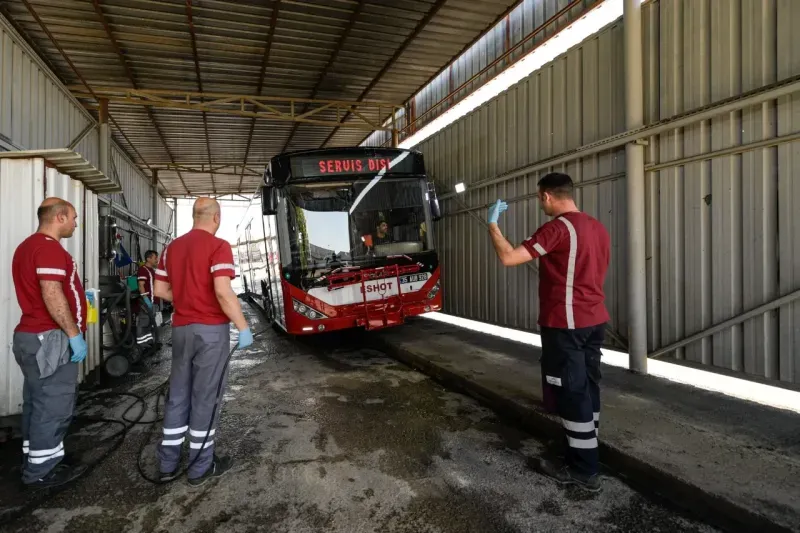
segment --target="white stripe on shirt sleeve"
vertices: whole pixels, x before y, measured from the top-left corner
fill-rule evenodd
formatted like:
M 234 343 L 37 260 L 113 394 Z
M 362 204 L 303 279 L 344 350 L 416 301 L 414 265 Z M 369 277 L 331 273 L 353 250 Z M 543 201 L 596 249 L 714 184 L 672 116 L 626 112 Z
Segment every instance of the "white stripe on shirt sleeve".
M 216 264 L 218 265 L 213 265 L 210 270 L 212 274 L 213 273 L 219 270 L 224 270 L 226 269 L 235 270 L 235 266 L 232 264 Z
M 48 268 L 37 268 L 36 273 L 42 275 L 55 275 L 66 276 L 66 271 L 62 269 Z
M 547 254 L 546 250 L 538 243 L 534 243 L 533 247 L 537 253 L 541 256 L 543 256 Z

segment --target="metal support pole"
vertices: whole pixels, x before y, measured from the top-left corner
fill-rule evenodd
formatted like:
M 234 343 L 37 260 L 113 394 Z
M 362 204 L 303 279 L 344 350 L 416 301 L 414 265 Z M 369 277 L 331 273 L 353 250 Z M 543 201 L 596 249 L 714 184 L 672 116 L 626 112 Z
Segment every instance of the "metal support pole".
M 152 170 L 152 200 L 151 217 L 153 226 L 158 227 L 159 222 L 158 217 L 158 197 L 159 199 L 158 190 L 158 170 Z M 153 250 L 157 250 L 158 241 L 157 237 L 158 235 L 157 231 L 153 228 L 152 234 Z
M 172 237 L 175 238 L 177 237 L 177 198 L 173 198 L 173 216 L 172 233 Z
M 391 131 L 392 137 L 392 147 L 396 148 L 399 144 L 399 132 L 397 128 L 396 117 L 396 112 L 397 112 L 396 108 L 392 108 L 392 127 Z
M 99 170 L 106 176 L 110 176 L 110 142 L 111 138 L 109 125 L 108 100 L 101 98 L 99 112 Z
M 628 219 L 628 288 L 629 310 L 629 367 L 632 372 L 647 375 L 646 261 L 644 145 L 636 141 L 626 143 L 626 159 Z M 631 130 L 641 128 L 644 124 L 642 46 L 641 5 L 640 0 L 624 0 L 625 73 L 626 85 L 626 129 Z

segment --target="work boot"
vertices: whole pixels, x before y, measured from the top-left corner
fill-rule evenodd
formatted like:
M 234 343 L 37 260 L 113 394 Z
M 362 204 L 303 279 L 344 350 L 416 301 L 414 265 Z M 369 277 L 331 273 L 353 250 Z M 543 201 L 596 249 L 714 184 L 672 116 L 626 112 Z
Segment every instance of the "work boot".
M 538 470 L 545 475 L 564 485 L 573 484 L 580 486 L 585 489 L 592 492 L 596 492 L 600 491 L 601 487 L 599 475 L 595 474 L 590 476 L 580 473 L 566 465 L 545 459 L 540 459 L 538 463 Z
M 171 472 L 165 473 L 160 471 L 159 478 L 160 482 L 165 483 L 172 481 L 177 478 L 180 472 L 180 465 Z
M 63 463 L 59 463 L 45 476 L 34 482 L 24 484 L 26 488 L 35 489 L 43 489 L 55 487 L 62 485 L 74 480 L 84 473 L 86 466 L 84 465 L 74 467 Z
M 218 457 L 215 453 L 212 464 L 206 472 L 201 476 L 197 478 L 192 478 L 188 479 L 188 483 L 193 486 L 200 486 L 213 477 L 220 477 L 232 467 L 233 463 L 233 459 L 227 456 Z

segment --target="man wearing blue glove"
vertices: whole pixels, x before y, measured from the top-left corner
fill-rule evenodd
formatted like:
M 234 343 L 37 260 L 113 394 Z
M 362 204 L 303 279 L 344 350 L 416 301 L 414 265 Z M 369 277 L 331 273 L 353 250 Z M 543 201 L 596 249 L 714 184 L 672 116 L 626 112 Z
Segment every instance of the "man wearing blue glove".
M 598 436 L 600 407 L 600 360 L 605 328 L 609 315 L 604 303 L 604 282 L 610 259 L 610 238 L 608 232 L 598 220 L 578 210 L 573 198 L 573 182 L 568 175 L 556 172 L 545 175 L 538 183 L 538 195 L 543 211 L 553 219 L 540 226 L 535 233 L 516 248 L 505 239 L 497 223 L 501 213 L 507 209 L 507 204 L 499 199 L 490 208 L 488 219 L 493 245 L 503 265 L 512 267 L 539 258 L 539 318 L 542 346 L 541 369 L 545 404 L 549 407 L 548 397 L 552 399 L 565 431 L 566 450 L 564 463 L 541 459 L 539 470 L 562 484 L 576 484 L 595 492 L 600 489 L 599 476 Z
M 137 345 L 143 354 L 155 345 L 154 331 L 154 325 L 151 325 L 149 310 L 154 313 L 158 312 L 157 306 L 160 302 L 154 295 L 155 269 L 158 263 L 158 253 L 152 249 L 145 252 L 145 263 L 138 268 L 137 276 L 140 298 L 140 304 L 136 322 L 136 339 Z
M 72 419 L 77 392 L 78 364 L 87 356 L 87 345 L 84 339 L 86 327 L 86 299 L 76 262 L 60 243 L 60 239 L 72 237 L 77 225 L 77 212 L 71 204 L 59 198 L 46 198 L 38 210 L 39 229 L 17 247 L 12 260 L 12 275 L 18 302 L 22 313 L 13 338 L 13 352 L 24 376 L 22 425 L 24 462 L 21 481 L 27 486 L 44 488 L 61 485 L 80 475 L 82 468 L 71 468 L 61 462 L 65 454 L 63 440 Z
M 191 466 L 188 473 L 189 483 L 196 486 L 231 469 L 232 458 L 218 456 L 214 451 L 219 412 L 214 410 L 219 379 L 228 380 L 222 373 L 229 353 L 230 325 L 232 321 L 238 332 L 238 348 L 244 348 L 253 343 L 253 337 L 242 312 L 239 301 L 230 284 L 236 273 L 230 243 L 214 236 L 220 227 L 220 205 L 215 199 L 199 198 L 193 206 L 193 229 L 170 243 L 163 251 L 156 271 L 155 296 L 173 302 L 175 311 L 172 322 L 173 351 L 169 393 L 165 408 L 162 440 L 158 453 L 162 481 L 172 480 L 178 472 L 182 445 L 188 434 Z

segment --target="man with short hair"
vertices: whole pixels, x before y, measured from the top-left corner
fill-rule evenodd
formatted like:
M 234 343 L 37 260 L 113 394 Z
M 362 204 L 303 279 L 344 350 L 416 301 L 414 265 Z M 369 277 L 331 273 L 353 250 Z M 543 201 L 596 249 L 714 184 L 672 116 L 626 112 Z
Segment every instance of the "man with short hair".
M 376 227 L 376 231 L 375 235 L 372 239 L 373 244 L 376 245 L 391 243 L 392 242 L 392 238 L 389 232 L 389 228 L 388 223 L 384 220 L 380 220 Z
M 150 317 L 148 310 L 150 310 L 154 313 L 158 312 L 157 308 L 153 306 L 160 303 L 159 299 L 155 297 L 154 292 L 155 269 L 158 263 L 158 253 L 152 249 L 145 252 L 145 263 L 138 268 L 137 277 L 139 292 L 141 300 L 136 325 L 136 341 L 139 348 L 143 353 L 150 349 L 155 343 L 155 339 L 153 335 L 155 324 L 151 324 Z
M 542 344 L 541 370 L 545 398 L 552 394 L 566 434 L 565 465 L 542 458 L 539 465 L 542 472 L 563 484 L 575 483 L 593 491 L 600 490 L 598 443 L 600 404 L 600 363 L 605 324 L 609 321 L 603 287 L 610 259 L 610 238 L 608 232 L 598 220 L 580 211 L 573 200 L 573 182 L 567 174 L 555 172 L 545 175 L 538 183 L 538 197 L 545 214 L 554 218 L 543 225 L 516 249 L 504 238 L 497 222 L 500 214 L 507 209 L 507 204 L 499 199 L 489 210 L 490 235 L 497 253 L 504 266 L 514 266 L 539 258 L 539 322 Z
M 87 356 L 87 346 L 83 335 L 86 330 L 86 298 L 75 261 L 60 243 L 61 238 L 71 238 L 77 226 L 77 213 L 73 205 L 63 199 L 52 197 L 43 201 L 37 212 L 39 224 L 37 232 L 27 238 L 16 248 L 12 261 L 12 276 L 22 316 L 13 336 L 13 354 L 24 375 L 22 427 L 24 464 L 22 474 L 22 482 L 28 487 L 51 487 L 66 483 L 80 474 L 81 469 L 71 469 L 61 462 L 65 454 L 63 440 L 71 422 L 77 393 L 78 363 Z
M 210 479 L 221 475 L 232 467 L 232 458 L 220 457 L 213 453 L 219 412 L 215 407 L 219 382 L 224 379 L 219 395 L 224 393 L 227 372 L 222 376 L 229 353 L 230 321 L 239 330 L 238 347 L 243 348 L 253 343 L 253 337 L 242 312 L 238 299 L 230 285 L 236 273 L 230 243 L 214 236 L 219 229 L 221 217 L 219 202 L 210 198 L 198 198 L 193 207 L 193 229 L 186 234 L 172 241 L 163 251 L 156 271 L 155 296 L 173 302 L 175 309 L 172 322 L 173 355 L 168 397 L 165 408 L 162 441 L 158 451 L 162 481 L 169 481 L 177 475 L 182 445 L 188 432 L 190 449 L 188 478 L 191 485 L 198 486 Z

